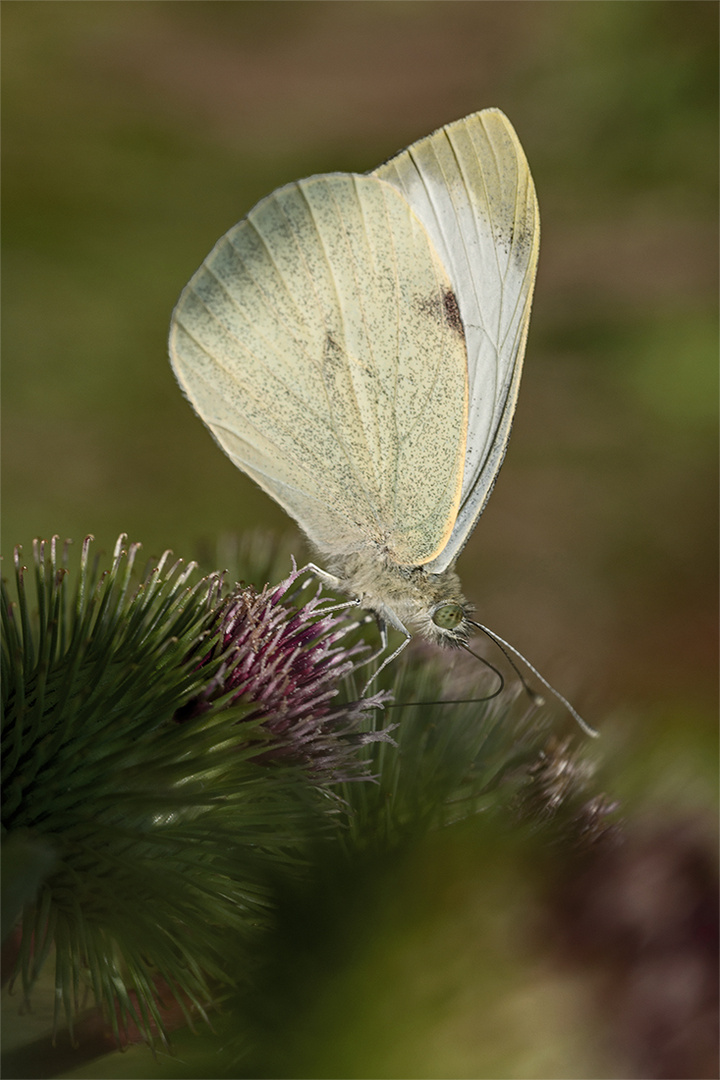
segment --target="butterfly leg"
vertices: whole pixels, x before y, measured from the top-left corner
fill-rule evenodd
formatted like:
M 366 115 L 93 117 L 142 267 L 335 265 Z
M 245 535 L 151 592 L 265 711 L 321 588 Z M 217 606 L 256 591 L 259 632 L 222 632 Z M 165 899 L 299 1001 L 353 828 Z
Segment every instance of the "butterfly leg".
M 373 683 L 385 667 L 398 657 L 408 644 L 411 636 L 405 627 L 399 622 L 392 624 L 405 635 L 405 638 L 396 649 L 385 658 L 370 678 L 363 689 L 361 697 L 364 697 Z M 387 649 L 388 643 L 387 623 L 377 615 L 377 621 L 381 636 L 381 648 L 371 657 L 368 662 L 375 659 L 383 653 Z
M 406 647 L 411 637 L 409 632 L 399 619 L 391 617 L 390 621 L 393 627 L 404 635 L 404 639 L 396 649 L 387 656 L 366 683 L 361 696 L 364 697 L 373 683 L 384 668 L 397 658 Z M 298 574 L 307 572 L 312 574 L 324 585 L 336 591 L 343 591 L 342 581 L 338 578 L 313 563 L 307 563 Z M 380 648 L 362 662 L 363 666 L 374 661 L 388 649 L 388 624 L 385 618 L 375 612 L 375 616 L 380 633 L 381 641 Z M 323 609 L 323 614 L 330 613 L 353 607 L 361 606 L 362 599 L 357 597 L 351 600 Z
M 363 688 L 362 698 L 364 698 L 367 692 L 375 681 L 383 668 L 392 663 L 407 646 L 411 636 L 405 631 L 407 636 L 390 655 L 384 659 L 376 671 L 374 671 Z M 383 623 L 381 626 L 381 633 L 384 638 L 384 643 L 380 652 L 376 652 L 375 657 L 371 657 L 372 660 L 379 656 L 388 645 L 388 627 Z
M 298 573 L 298 577 L 306 573 L 312 574 L 325 586 L 339 592 L 343 592 L 342 583 L 340 579 L 312 563 L 307 563 Z M 353 599 L 320 609 L 316 609 L 317 613 L 323 615 L 332 613 L 354 607 L 360 606 L 360 598 L 353 598 Z M 305 588 L 310 582 L 306 582 L 300 587 Z

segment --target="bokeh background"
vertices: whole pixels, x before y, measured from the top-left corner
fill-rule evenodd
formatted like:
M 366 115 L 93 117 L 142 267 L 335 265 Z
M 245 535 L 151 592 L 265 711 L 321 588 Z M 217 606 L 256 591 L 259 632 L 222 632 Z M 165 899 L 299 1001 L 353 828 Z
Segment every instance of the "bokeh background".
M 542 219 L 541 257 L 523 384 L 509 452 L 493 497 L 458 567 L 483 622 L 526 653 L 605 733 L 611 790 L 629 805 L 654 805 L 705 813 L 714 800 L 717 630 L 717 208 L 718 6 L 711 0 L 676 2 L 391 2 L 14 2 L 3 6 L 3 553 L 38 536 L 94 536 L 107 548 L 125 531 L 151 555 L 167 549 L 211 562 L 218 539 L 258 525 L 288 529 L 286 517 L 226 460 L 179 393 L 166 358 L 167 327 L 178 293 L 220 235 L 277 185 L 316 172 L 369 169 L 442 124 L 489 105 L 503 108 L 517 129 L 535 178 Z

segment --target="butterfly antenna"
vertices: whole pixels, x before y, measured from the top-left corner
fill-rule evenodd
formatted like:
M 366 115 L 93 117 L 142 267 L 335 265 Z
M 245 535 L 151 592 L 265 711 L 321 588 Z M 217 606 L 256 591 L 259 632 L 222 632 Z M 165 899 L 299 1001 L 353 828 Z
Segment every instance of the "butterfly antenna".
M 482 656 L 474 652 L 467 644 L 463 643 L 462 648 L 467 652 L 471 654 L 488 668 L 498 677 L 499 685 L 497 689 L 492 693 L 482 698 L 476 700 L 489 700 L 497 696 L 503 691 L 505 684 L 505 680 L 500 670 Z
M 441 705 L 472 704 L 491 700 L 501 694 L 505 685 L 505 680 L 501 672 L 492 664 L 482 656 L 474 652 L 466 645 L 461 645 L 464 649 L 488 667 L 498 678 L 499 684 L 496 690 L 482 697 L 469 699 L 446 699 L 435 701 L 394 702 L 384 705 L 385 710 L 392 708 L 422 705 L 434 706 Z
M 599 732 L 590 726 L 580 715 L 570 702 L 547 681 L 539 672 L 516 648 L 485 626 L 469 619 L 470 624 L 484 633 L 499 647 L 518 676 L 524 688 L 535 704 L 543 704 L 543 698 L 534 692 L 513 660 L 509 653 L 515 654 L 535 676 L 565 707 L 580 727 L 588 736 L 595 738 L 599 737 Z

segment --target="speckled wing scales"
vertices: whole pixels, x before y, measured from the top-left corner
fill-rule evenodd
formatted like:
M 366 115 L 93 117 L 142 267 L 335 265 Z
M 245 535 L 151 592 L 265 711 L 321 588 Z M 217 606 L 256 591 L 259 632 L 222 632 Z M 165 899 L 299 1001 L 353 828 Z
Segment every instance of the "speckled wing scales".
M 375 544 L 400 565 L 420 565 L 440 555 L 451 535 L 460 501 L 467 419 L 467 357 L 464 338 L 453 308 L 449 278 L 423 226 L 396 188 L 375 177 L 338 174 L 316 177 L 288 185 L 262 201 L 218 243 L 183 292 L 173 315 L 170 338 L 171 361 L 185 394 L 228 456 L 291 514 L 323 553 L 341 555 Z
M 457 299 L 467 341 L 469 373 L 469 408 L 468 433 L 460 508 L 448 544 L 426 568 L 440 572 L 452 564 L 466 542 L 487 501 L 505 454 L 517 398 L 539 250 L 539 213 L 532 179 L 523 150 L 509 121 L 499 110 L 489 109 L 446 126 L 397 155 L 372 173 L 398 188 L 422 222 L 449 275 Z

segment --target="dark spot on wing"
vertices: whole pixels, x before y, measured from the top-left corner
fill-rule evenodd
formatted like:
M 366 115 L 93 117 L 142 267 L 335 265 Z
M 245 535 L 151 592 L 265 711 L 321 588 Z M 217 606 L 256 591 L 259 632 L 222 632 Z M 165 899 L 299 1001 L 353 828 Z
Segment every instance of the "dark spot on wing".
M 496 241 L 497 246 L 503 251 L 505 255 L 509 255 L 513 251 L 513 247 L 515 243 L 515 228 L 513 223 L 508 229 L 504 229 L 497 234 Z
M 518 269 L 523 270 L 528 262 L 537 232 L 537 224 L 534 218 L 528 217 L 524 223 L 520 220 L 499 231 L 495 237 L 496 247 L 506 255 Z
M 444 291 L 439 298 L 437 294 L 429 297 L 422 297 L 417 299 L 416 306 L 421 313 L 429 316 L 438 322 L 443 322 L 452 330 L 464 339 L 464 328 L 456 298 L 451 289 Z
M 446 290 L 443 295 L 443 309 L 446 322 L 451 328 L 462 337 L 464 337 L 464 329 L 456 297 L 451 290 Z

